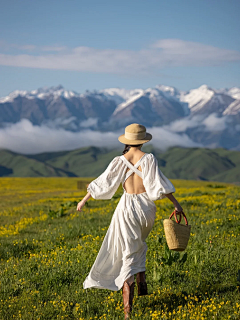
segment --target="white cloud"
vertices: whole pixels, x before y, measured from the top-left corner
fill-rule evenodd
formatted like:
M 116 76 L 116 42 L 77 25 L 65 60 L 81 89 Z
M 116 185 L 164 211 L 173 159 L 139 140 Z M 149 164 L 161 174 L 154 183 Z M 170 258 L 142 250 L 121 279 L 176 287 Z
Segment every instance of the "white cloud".
M 201 43 L 189 41 L 185 41 L 178 39 L 163 39 L 154 43 L 153 46 L 155 48 L 162 49 L 165 55 L 170 57 L 171 61 L 175 54 L 178 57 L 171 62 L 176 63 L 186 63 L 186 62 L 190 65 L 195 65 L 196 63 L 199 65 L 204 65 L 209 63 L 212 65 L 218 65 L 222 62 L 227 61 L 238 61 L 239 59 L 240 52 L 237 51 L 220 48 L 215 47 L 210 45 L 206 45 Z
M 200 125 L 204 118 L 204 115 L 196 115 L 192 117 L 186 117 L 172 122 L 168 125 L 162 127 L 165 128 L 171 131 L 176 132 L 185 132 L 187 128 L 192 128 Z
M 35 45 L 29 44 L 21 45 L 12 43 L 8 43 L 5 41 L 0 40 L 0 49 L 4 51 L 8 51 L 12 49 L 16 49 L 24 51 L 32 51 L 37 49 L 37 46 Z
M 93 118 L 91 117 L 86 120 L 81 121 L 80 126 L 80 127 L 87 128 L 92 126 L 96 126 L 98 121 L 98 118 Z
M 68 50 L 69 49 L 65 46 L 54 45 L 48 46 L 38 46 L 30 44 L 20 45 L 21 44 L 12 43 L 8 43 L 5 41 L 0 40 L 0 49 L 5 51 L 9 51 L 13 49 L 23 51 L 39 51 L 39 52 L 43 51 L 55 52 L 59 52 Z
M 202 130 L 207 131 L 221 131 L 227 128 L 228 126 L 227 121 L 228 123 L 228 116 L 220 117 L 217 116 L 217 113 L 211 113 L 211 114 L 207 116 L 199 114 L 200 115 L 189 116 L 172 122 L 168 125 L 162 127 L 168 130 L 175 132 L 185 132 L 188 128 L 201 127 L 201 132 Z
M 78 121 L 76 117 L 74 116 L 67 118 L 60 118 L 60 117 L 53 120 L 45 120 L 42 122 L 42 126 L 43 125 L 53 129 L 57 129 L 66 127 L 69 129 L 73 130 L 77 130 L 78 126 L 77 125 Z
M 21 121 L 15 124 L 8 125 L 7 127 L 0 129 L 0 147 L 24 154 L 31 154 L 50 151 L 71 150 L 78 148 L 89 146 L 109 147 L 110 148 L 123 147 L 125 146 L 118 141 L 118 136 L 122 134 L 125 131 L 123 129 L 116 132 L 102 132 L 86 129 L 80 132 L 75 132 L 67 131 L 63 129 L 50 127 L 46 125 L 37 126 L 32 124 L 28 119 L 22 119 Z M 185 134 L 179 134 L 175 132 L 172 132 L 166 128 L 154 127 L 147 130 L 154 136 L 150 143 L 160 149 L 165 150 L 169 147 L 173 146 L 194 147 L 202 147 L 202 145 L 194 142 Z
M 202 144 L 192 141 L 185 133 L 181 134 L 168 130 L 166 125 L 166 127 L 154 127 L 149 130 L 152 135 L 153 135 L 152 143 L 155 147 L 164 151 L 165 151 L 170 147 L 176 146 L 185 147 L 204 147 Z
M 37 48 L 38 54 L 19 54 L 15 55 L 9 54 L 0 54 L 0 65 L 21 67 L 62 70 L 70 70 L 90 72 L 97 72 L 121 74 L 146 74 L 156 72 L 164 67 L 191 66 L 216 66 L 221 65 L 227 62 L 240 61 L 240 52 L 237 51 L 224 49 L 200 43 L 175 39 L 163 39 L 156 42 L 150 47 L 136 51 L 130 50 L 99 49 L 81 46 L 72 49 L 60 46 L 42 47 Z M 26 52 L 32 47 L 27 45 Z M 48 50 L 48 53 L 41 53 Z
M 227 116 L 221 117 L 216 117 L 218 116 L 214 113 L 213 113 L 208 116 L 208 117 L 204 119 L 203 124 L 204 124 L 206 128 L 205 130 L 210 131 L 221 131 L 227 128 L 227 122 L 226 124 L 227 118 Z

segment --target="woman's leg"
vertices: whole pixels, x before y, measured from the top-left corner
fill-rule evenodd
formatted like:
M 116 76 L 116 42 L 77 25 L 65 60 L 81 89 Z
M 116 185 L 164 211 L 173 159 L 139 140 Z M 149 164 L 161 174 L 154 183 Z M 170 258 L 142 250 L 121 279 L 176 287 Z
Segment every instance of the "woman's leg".
M 131 287 L 131 285 L 134 281 L 134 275 L 133 275 L 127 279 L 126 281 Z
M 145 271 L 141 272 L 139 272 L 136 277 L 138 288 L 138 296 L 147 295 L 148 295 L 147 285 L 146 280 Z
M 124 310 L 125 318 L 126 319 L 130 318 L 129 317 L 129 315 L 132 310 L 132 306 L 134 294 L 134 288 L 135 284 L 134 279 L 134 275 L 130 277 L 124 282 L 122 289 L 123 297 Z

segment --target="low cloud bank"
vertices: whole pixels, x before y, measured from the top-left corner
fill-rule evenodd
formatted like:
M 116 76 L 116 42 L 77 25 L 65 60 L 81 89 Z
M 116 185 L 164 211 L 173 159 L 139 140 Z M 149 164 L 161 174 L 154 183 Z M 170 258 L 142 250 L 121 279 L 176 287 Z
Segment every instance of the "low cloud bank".
M 221 131 L 227 128 L 229 124 L 228 125 L 229 117 L 227 116 L 219 117 L 218 118 L 217 113 L 212 113 L 207 116 L 207 117 L 203 114 L 201 114 L 180 119 L 172 122 L 168 125 L 162 127 L 168 130 L 175 132 L 185 132 L 188 128 L 201 127 L 201 130 L 208 131 L 212 132 Z
M 78 132 L 74 132 L 68 131 L 62 128 L 51 126 L 44 124 L 40 126 L 34 125 L 27 119 L 23 119 L 15 124 L 10 124 L 0 129 L 0 148 L 5 149 L 24 154 L 31 154 L 54 151 L 71 150 L 83 147 L 92 146 L 115 148 L 124 146 L 118 140 L 118 136 L 124 133 L 124 128 L 115 132 L 101 132 L 92 130 L 86 127 L 95 123 L 93 120 L 84 122 L 82 131 Z M 204 147 L 204 145 L 192 141 L 184 131 L 188 128 L 197 127 L 202 124 L 201 130 L 207 131 L 222 130 L 226 128 L 226 118 L 219 118 L 214 114 L 210 114 L 207 118 L 203 119 L 199 116 L 177 120 L 167 125 L 160 127 L 153 127 L 146 130 L 154 136 L 150 143 L 159 149 L 166 150 L 170 147 L 174 146 L 187 147 Z
M 24 154 L 33 154 L 43 152 L 68 150 L 72 150 L 78 148 L 90 146 L 94 146 L 114 148 L 124 146 L 118 140 L 118 136 L 122 134 L 124 130 L 119 130 L 115 132 L 101 132 L 88 129 L 77 132 L 66 131 L 66 130 L 60 128 L 56 129 L 45 125 L 38 126 L 32 124 L 28 119 L 23 119 L 16 124 L 12 124 L 0 130 L 0 148 L 6 149 Z M 171 146 L 196 147 L 201 147 L 203 146 L 192 141 L 187 135 L 169 131 L 167 128 L 157 127 L 153 127 L 149 130 L 153 136 L 151 142 L 154 146 L 164 150 Z

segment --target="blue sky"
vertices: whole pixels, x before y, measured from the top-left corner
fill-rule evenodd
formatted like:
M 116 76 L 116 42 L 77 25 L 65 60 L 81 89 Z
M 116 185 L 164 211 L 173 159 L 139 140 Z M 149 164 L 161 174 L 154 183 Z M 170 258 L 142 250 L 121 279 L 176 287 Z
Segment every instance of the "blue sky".
M 153 87 L 158 84 L 174 86 L 181 90 L 189 90 L 204 84 L 217 88 L 240 86 L 240 43 L 239 39 L 240 23 L 240 0 L 222 0 L 156 1 L 126 0 L 119 1 L 71 0 L 25 1 L 1 0 L 0 23 L 0 96 L 4 96 L 15 90 L 31 90 L 44 86 L 53 86 L 61 84 L 66 88 L 79 92 L 110 87 L 139 88 Z

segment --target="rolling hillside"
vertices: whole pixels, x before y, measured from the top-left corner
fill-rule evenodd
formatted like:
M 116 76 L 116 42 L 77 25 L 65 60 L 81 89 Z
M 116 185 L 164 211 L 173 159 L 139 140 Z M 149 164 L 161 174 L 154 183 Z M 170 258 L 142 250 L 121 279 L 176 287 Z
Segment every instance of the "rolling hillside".
M 48 177 L 52 176 L 65 177 L 95 177 L 101 174 L 106 168 L 109 162 L 116 156 L 122 154 L 122 150 L 118 149 L 110 150 L 106 148 L 90 147 L 87 147 L 70 151 L 66 151 L 36 154 L 34 155 L 24 155 L 15 153 L 8 150 L 0 150 L 0 176 L 19 177 L 35 177 L 39 176 Z M 170 179 L 202 180 L 213 181 L 228 182 L 240 184 L 240 152 L 227 150 L 222 148 L 213 149 L 203 148 L 184 148 L 174 147 L 170 148 L 165 152 L 161 152 L 150 144 L 142 148 L 143 152 L 152 153 L 158 158 L 159 166 L 163 173 Z

